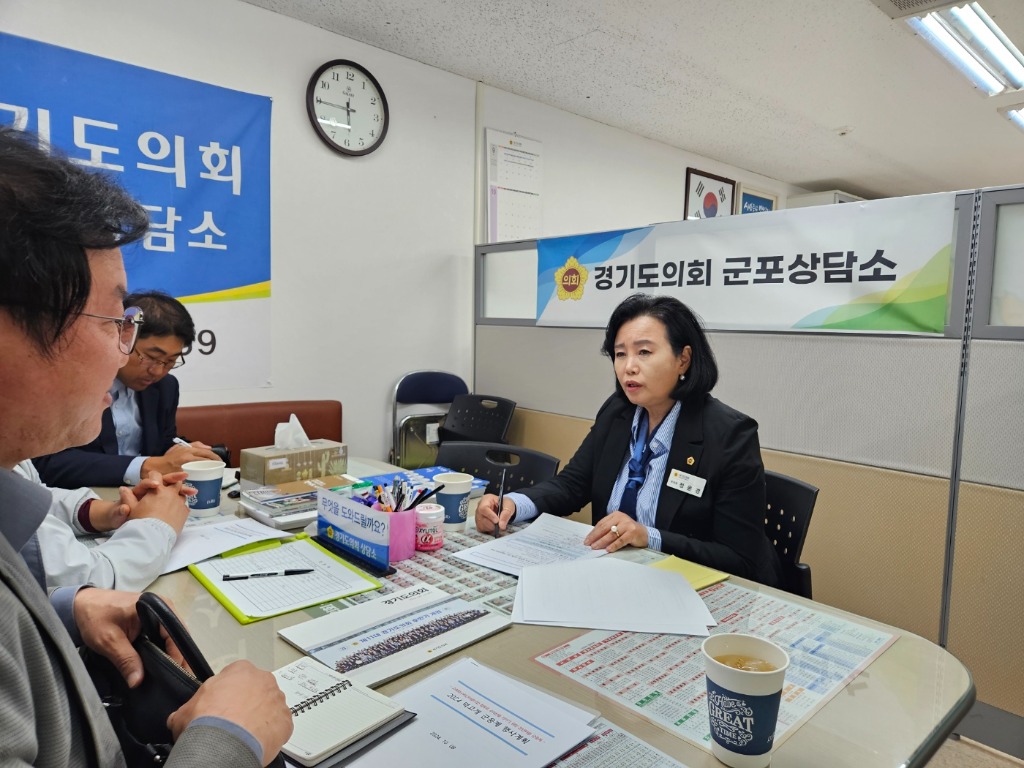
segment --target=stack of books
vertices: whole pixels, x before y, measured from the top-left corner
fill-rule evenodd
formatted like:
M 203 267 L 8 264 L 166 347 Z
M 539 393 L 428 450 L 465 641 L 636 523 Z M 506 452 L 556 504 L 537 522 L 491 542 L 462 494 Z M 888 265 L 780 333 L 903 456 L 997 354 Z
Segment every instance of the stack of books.
M 331 475 L 324 477 L 260 487 L 241 491 L 239 503 L 247 514 L 265 524 L 280 529 L 287 530 L 301 528 L 317 519 L 317 491 L 321 489 L 336 490 L 358 483 L 360 479 L 347 475 Z
M 426 488 L 431 489 L 435 486 L 434 477 L 439 474 L 454 471 L 442 465 L 412 470 L 398 470 L 394 472 L 360 479 L 350 475 L 337 475 L 247 489 L 241 491 L 239 503 L 247 514 L 265 524 L 278 529 L 287 530 L 302 528 L 317 519 L 317 491 L 321 489 L 338 490 L 357 483 L 368 483 L 373 486 L 390 487 L 396 478 L 409 484 L 414 489 Z M 474 478 L 469 498 L 481 497 L 487 488 L 486 479 Z

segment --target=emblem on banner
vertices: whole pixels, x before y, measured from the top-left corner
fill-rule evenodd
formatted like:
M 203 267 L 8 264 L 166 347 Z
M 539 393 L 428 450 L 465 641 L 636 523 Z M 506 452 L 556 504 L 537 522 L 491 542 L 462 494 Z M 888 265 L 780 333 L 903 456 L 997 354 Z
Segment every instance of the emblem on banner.
M 559 301 L 572 300 L 580 300 L 590 272 L 573 257 L 569 257 L 564 266 L 555 271 L 555 281 Z

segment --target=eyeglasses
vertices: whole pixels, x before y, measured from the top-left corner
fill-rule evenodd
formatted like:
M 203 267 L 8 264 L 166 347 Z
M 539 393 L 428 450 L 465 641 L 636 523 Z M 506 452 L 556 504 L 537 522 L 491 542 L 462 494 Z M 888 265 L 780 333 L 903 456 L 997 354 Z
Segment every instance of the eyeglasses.
M 118 346 L 124 354 L 130 354 L 134 347 L 139 328 L 144 322 L 142 309 L 138 307 L 130 307 L 125 309 L 122 317 L 112 317 L 83 312 L 77 314 L 89 317 L 110 321 L 116 324 L 119 330 Z
M 151 371 L 158 370 L 168 371 L 185 365 L 185 360 L 181 354 L 170 360 L 162 360 L 134 349 L 134 354 L 144 368 Z

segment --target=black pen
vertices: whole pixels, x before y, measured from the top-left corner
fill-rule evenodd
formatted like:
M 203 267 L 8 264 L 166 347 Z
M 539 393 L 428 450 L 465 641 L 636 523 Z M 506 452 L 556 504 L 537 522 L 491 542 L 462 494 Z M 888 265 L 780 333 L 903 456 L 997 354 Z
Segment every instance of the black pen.
M 499 489 L 497 508 L 497 518 L 493 534 L 495 538 L 499 538 L 501 534 L 500 525 L 500 518 L 502 511 L 506 474 L 507 468 L 503 468 Z
M 257 578 L 279 576 L 287 576 L 308 574 L 313 572 L 314 568 L 302 568 L 298 569 L 289 569 L 278 571 L 271 571 L 246 574 L 223 574 L 222 581 L 244 580 L 252 578 Z
M 444 484 L 438 484 L 436 487 L 429 491 L 420 495 L 419 497 L 415 499 L 414 505 L 418 505 L 422 503 L 427 499 L 432 496 L 445 487 Z

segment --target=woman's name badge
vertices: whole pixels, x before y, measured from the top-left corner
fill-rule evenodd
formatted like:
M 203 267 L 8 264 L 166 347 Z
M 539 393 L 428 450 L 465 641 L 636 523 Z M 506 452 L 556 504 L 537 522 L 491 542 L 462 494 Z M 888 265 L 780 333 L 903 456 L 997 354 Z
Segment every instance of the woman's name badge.
M 706 483 L 706 479 L 689 474 L 677 469 L 671 469 L 667 485 L 672 488 L 697 497 L 701 497 L 705 488 Z

